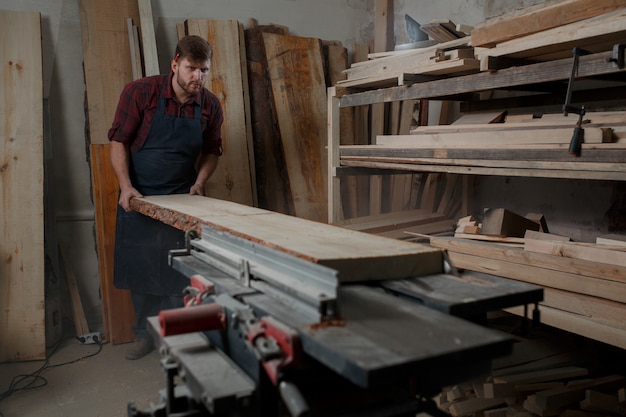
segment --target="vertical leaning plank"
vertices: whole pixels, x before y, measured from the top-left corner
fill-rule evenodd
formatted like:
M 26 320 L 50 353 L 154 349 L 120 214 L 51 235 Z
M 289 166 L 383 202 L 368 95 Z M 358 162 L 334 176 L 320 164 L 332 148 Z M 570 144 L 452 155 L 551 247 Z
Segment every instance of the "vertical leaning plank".
M 133 78 L 129 52 L 130 47 L 127 24 L 127 18 L 139 21 L 139 14 L 136 0 L 117 0 L 101 1 L 79 0 L 83 49 L 89 143 L 94 144 L 108 144 L 107 133 L 111 125 L 122 88 Z M 127 291 L 106 291 L 107 288 L 113 288 L 113 263 L 115 228 L 115 212 L 118 200 L 109 197 L 118 193 L 118 185 L 109 163 L 103 163 L 92 166 L 93 193 L 96 219 L 98 249 L 98 258 L 103 299 L 105 334 L 106 339 L 113 343 L 122 343 L 130 341 L 134 338 L 131 327 L 134 320 L 131 314 L 117 314 L 117 312 L 132 312 L 132 306 Z M 108 161 L 108 153 L 100 155 L 90 155 L 91 161 Z M 91 151 L 103 148 L 91 146 Z M 106 312 L 116 312 L 112 315 Z
M 327 100 L 320 39 L 265 33 L 263 35 L 273 93 L 275 101 L 292 196 L 297 217 L 323 222 L 327 221 L 327 155 L 326 151 L 327 139 Z
M 144 62 L 144 73 L 146 76 L 157 75 L 160 73 L 153 19 L 151 0 L 138 0 L 138 6 L 140 17 L 141 40 Z
M 249 114 L 249 101 L 246 58 L 244 49 L 245 43 L 242 24 L 235 20 L 209 20 L 191 19 L 186 21 L 186 34 L 201 36 L 209 42 L 213 49 L 213 56 L 209 89 L 220 99 L 224 112 L 224 121 L 222 132 L 224 153 L 221 157 L 217 169 L 206 184 L 206 195 L 212 197 L 248 205 L 256 205 L 256 189 L 254 185 L 254 162 L 252 136 Z
M 340 177 L 336 176 L 334 167 L 338 167 L 340 163 L 339 147 L 340 143 L 340 129 L 339 122 L 340 117 L 339 100 L 336 95 L 336 87 L 329 87 L 327 95 L 328 133 L 328 171 L 327 175 L 328 183 L 328 224 L 338 224 L 342 219 L 340 193 Z
M 332 44 L 324 45 L 324 49 L 328 65 L 328 82 L 329 86 L 335 86 L 338 81 L 345 80 L 346 76 L 343 72 L 348 66 L 348 58 L 347 49 L 340 45 Z M 344 176 L 340 178 L 341 199 L 343 218 L 353 218 L 358 216 L 358 209 L 357 176 Z M 354 107 L 349 107 L 340 109 L 339 124 L 341 145 L 355 145 L 354 128 Z
M 286 34 L 285 28 L 273 25 L 261 26 L 256 25 L 245 31 L 246 53 L 248 71 L 251 109 L 250 113 L 254 147 L 255 173 L 259 208 L 286 214 L 295 215 L 295 210 L 291 196 L 285 162 L 274 98 L 268 73 L 267 57 L 265 51 L 263 40 L 263 32 Z
M 0 16 L 0 63 L 2 67 L 2 86 L 0 90 L 0 193 L 2 197 L 0 216 L 0 362 L 44 359 L 46 355 L 44 281 L 45 271 L 44 267 L 43 134 L 43 87 L 41 33 L 41 18 L 39 13 L 1 11 Z
M 363 106 L 358 106 L 354 108 L 354 140 L 356 145 L 365 145 L 369 144 L 369 122 L 370 106 L 365 105 Z M 366 175 L 357 175 L 357 217 L 361 216 L 365 216 L 369 214 L 370 177 Z M 354 45 L 354 62 L 362 62 L 368 60 L 369 49 L 367 45 L 358 43 Z
M 132 68 L 133 76 L 133 80 L 141 78 L 142 74 L 141 66 L 140 51 L 138 39 L 136 35 L 136 29 L 131 18 L 128 18 L 127 21 L 128 32 L 130 48 L 130 56 Z
M 92 144 L 90 148 L 94 199 L 98 203 L 95 211 L 95 218 L 97 234 L 97 245 L 99 249 L 99 268 L 101 279 L 101 291 L 103 302 L 103 317 L 106 339 L 114 344 L 126 342 L 133 339 L 132 325 L 134 321 L 134 313 L 129 291 L 116 289 L 113 284 L 114 251 L 116 214 L 118 197 L 118 183 L 110 161 L 109 144 Z
M 393 31 L 394 25 L 393 0 L 375 0 L 375 29 L 374 52 L 385 52 L 393 49 Z M 370 134 L 372 144 L 376 144 L 376 137 L 385 133 L 385 103 L 376 103 L 371 105 L 372 112 L 371 117 L 371 130 Z M 383 177 L 376 175 L 370 177 L 370 215 L 380 214 L 382 210 L 383 186 Z

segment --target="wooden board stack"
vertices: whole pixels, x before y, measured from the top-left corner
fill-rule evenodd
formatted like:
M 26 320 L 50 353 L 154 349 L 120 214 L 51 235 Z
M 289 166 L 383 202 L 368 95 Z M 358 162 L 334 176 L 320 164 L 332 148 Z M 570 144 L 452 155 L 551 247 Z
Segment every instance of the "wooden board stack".
M 455 417 L 475 416 L 496 417 L 519 416 L 517 417 L 550 416 L 625 416 L 626 409 L 619 395 L 626 385 L 626 377 L 618 369 L 610 370 L 602 369 L 593 359 L 598 352 L 591 346 L 579 346 L 566 338 L 544 338 L 539 340 L 525 339 L 514 345 L 513 354 L 504 358 L 494 360 L 492 374 L 487 377 L 444 388 L 435 398 L 439 408 Z
M 415 127 L 409 135 L 383 135 L 378 137 L 376 145 L 340 146 L 342 164 L 347 166 L 356 165 L 392 169 L 423 170 L 428 167 L 435 172 L 453 172 L 492 175 L 505 170 L 507 175 L 564 178 L 590 178 L 612 180 L 626 180 L 626 120 L 626 112 L 622 111 L 590 112 L 584 116 L 584 140 L 580 156 L 574 158 L 568 151 L 573 132 L 573 119 L 559 114 L 548 114 L 538 117 L 528 114 L 526 118 L 511 117 L 511 122 L 478 124 L 474 123 L 463 124 L 463 117 L 451 125 Z
M 493 239 L 501 242 L 491 242 L 479 240 L 482 235 L 458 237 L 434 237 L 430 239 L 431 245 L 447 250 L 451 261 L 457 267 L 487 273 L 534 284 L 544 287 L 544 301 L 540 302 L 541 321 L 548 325 L 622 348 L 626 348 L 626 325 L 623 319 L 626 309 L 626 254 L 624 246 L 574 242 L 546 233 L 527 233 L 524 238 L 515 238 L 516 245 L 508 244 L 510 238 Z M 523 308 L 514 308 L 509 311 L 519 315 L 524 315 Z

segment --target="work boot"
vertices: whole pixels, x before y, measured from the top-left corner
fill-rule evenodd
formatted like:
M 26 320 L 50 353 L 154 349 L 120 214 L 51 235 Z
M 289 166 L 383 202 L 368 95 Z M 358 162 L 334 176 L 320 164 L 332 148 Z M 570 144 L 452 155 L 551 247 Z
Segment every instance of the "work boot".
M 128 360 L 137 360 L 147 355 L 152 352 L 155 348 L 153 341 L 149 338 L 138 338 L 127 352 L 125 358 Z

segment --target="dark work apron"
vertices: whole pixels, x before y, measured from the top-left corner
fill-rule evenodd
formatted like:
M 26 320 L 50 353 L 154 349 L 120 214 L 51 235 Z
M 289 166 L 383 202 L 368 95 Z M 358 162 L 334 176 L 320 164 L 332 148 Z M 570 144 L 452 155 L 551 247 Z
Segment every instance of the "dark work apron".
M 117 213 L 114 271 L 114 284 L 116 288 L 127 289 L 140 293 L 165 296 L 172 295 L 182 295 L 182 291 L 189 283 L 189 279 L 168 265 L 168 251 L 185 247 L 184 232 L 139 213 L 126 211 L 118 204 Z M 165 114 L 166 99 L 161 94 L 156 112 L 149 134 L 143 147 L 138 152 L 131 152 L 129 169 L 131 181 L 134 187 L 145 196 L 188 193 L 196 178 L 194 165 L 202 146 L 201 105 L 195 104 L 194 119 L 171 116 Z

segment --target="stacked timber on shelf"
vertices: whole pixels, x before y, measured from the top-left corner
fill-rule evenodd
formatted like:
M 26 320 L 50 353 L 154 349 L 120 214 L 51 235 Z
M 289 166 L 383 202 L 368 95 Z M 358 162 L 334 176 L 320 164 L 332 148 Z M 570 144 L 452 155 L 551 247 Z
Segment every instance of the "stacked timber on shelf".
M 448 237 L 430 237 L 431 245 L 447 250 L 451 262 L 457 267 L 487 273 L 542 286 L 544 290 L 544 299 L 539 306 L 542 323 L 622 348 L 626 348 L 626 324 L 623 319 L 626 311 L 626 246 L 619 238 L 609 237 L 596 243 L 571 242 L 567 237 L 538 232 L 527 232 L 524 238 L 480 234 L 473 236 L 466 233 Z M 511 308 L 512 313 L 523 315 L 523 310 Z
M 463 124 L 462 119 L 451 125 L 417 127 L 408 135 L 380 135 L 376 145 L 366 146 L 341 146 L 341 161 L 343 166 L 364 166 L 382 169 L 400 169 L 417 171 L 450 172 L 466 174 L 501 175 L 533 177 L 576 178 L 614 180 L 626 180 L 626 112 L 591 112 L 586 114 L 583 121 L 584 137 L 581 154 L 577 157 L 570 155 L 568 150 L 577 116 L 571 114 L 566 118 L 562 114 L 548 115 L 538 118 L 528 115 L 527 119 L 516 119 L 512 122 L 480 124 Z
M 468 36 L 420 49 L 371 54 L 369 60 L 354 64 L 345 72 L 346 79 L 338 82 L 329 95 L 329 222 L 339 223 L 343 221 L 336 178 L 353 175 L 372 175 L 408 173 L 468 174 L 626 181 L 625 115 L 623 111 L 625 95 L 623 49 L 617 46 L 626 35 L 626 3 L 618 1 L 565 0 L 549 2 L 486 21 L 476 26 Z M 402 134 L 379 134 L 366 145 L 346 145 L 340 139 L 340 132 L 333 126 L 340 123 L 340 111 L 353 107 L 409 101 L 423 102 L 432 99 L 441 100 L 445 103 L 460 102 L 463 116 L 450 126 L 420 126 Z M 569 154 L 569 146 L 578 118 L 577 112 L 562 112 L 573 72 L 575 76 L 568 104 L 586 113 L 582 119 L 584 139 L 580 153 Z M 575 72 L 572 47 L 584 48 L 586 55 L 579 57 Z M 486 114 L 498 110 L 501 117 L 488 118 Z

